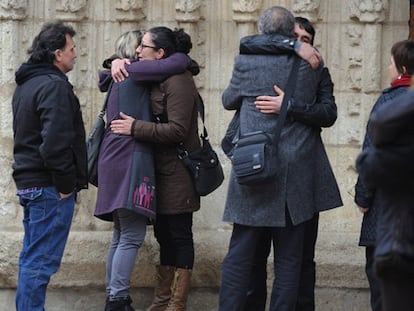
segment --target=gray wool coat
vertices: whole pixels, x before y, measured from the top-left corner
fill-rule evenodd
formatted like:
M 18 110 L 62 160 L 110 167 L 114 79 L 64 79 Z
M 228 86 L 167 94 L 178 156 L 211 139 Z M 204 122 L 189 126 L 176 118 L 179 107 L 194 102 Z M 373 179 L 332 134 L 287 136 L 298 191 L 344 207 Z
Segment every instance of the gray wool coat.
M 232 170 L 229 180 L 228 190 L 223 219 L 224 221 L 244 225 L 257 226 L 282 227 L 286 225 L 286 208 L 294 225 L 302 223 L 312 218 L 317 212 L 334 208 L 343 205 L 336 181 L 320 136 L 320 127 L 311 126 L 296 120 L 288 113 L 280 138 L 278 156 L 274 161 L 278 161 L 280 169 L 277 176 L 271 182 L 254 186 L 246 186 L 238 184 Z M 261 130 L 272 132 L 278 120 L 278 115 L 261 113 L 254 105 L 255 98 L 260 95 L 274 95 L 273 84 L 285 89 L 295 55 L 238 55 L 236 59 L 231 80 L 229 85 L 222 95 L 223 107 L 228 110 L 235 110 L 240 109 L 240 133 L 244 133 Z M 312 70 L 308 63 L 302 60 L 299 70 L 293 98 L 294 106 L 310 107 L 314 102 L 321 76 L 322 66 L 316 70 Z

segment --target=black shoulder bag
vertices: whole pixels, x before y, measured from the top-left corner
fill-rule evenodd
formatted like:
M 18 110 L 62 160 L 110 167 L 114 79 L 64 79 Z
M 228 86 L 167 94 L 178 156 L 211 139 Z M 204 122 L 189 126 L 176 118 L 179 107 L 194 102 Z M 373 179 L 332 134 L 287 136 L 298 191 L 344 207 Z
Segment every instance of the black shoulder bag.
M 112 86 L 112 82 L 111 82 L 103 105 L 101 110 L 98 115 L 91 130 L 86 142 L 87 146 L 88 166 L 88 182 L 97 187 L 98 185 L 98 164 L 99 152 L 102 141 L 104 136 L 105 130 L 105 122 L 104 118 L 106 110 L 108 100 Z
M 216 153 L 213 149 L 209 141 L 207 130 L 204 123 L 204 104 L 200 94 L 199 96 L 198 111 L 203 124 L 203 132 L 200 136 L 202 145 L 201 147 L 191 152 L 187 151 L 182 143 L 178 145 L 176 149 L 179 157 L 184 165 L 188 170 L 194 182 L 195 188 L 197 192 L 200 196 L 206 196 L 212 192 L 221 185 L 224 179 L 224 176 L 221 164 Z
M 280 112 L 275 129 L 273 134 L 262 131 L 251 132 L 240 135 L 234 147 L 231 159 L 235 176 L 239 184 L 251 186 L 260 184 L 269 180 L 277 175 L 278 167 L 277 159 L 278 149 L 278 144 L 282 128 L 286 118 L 288 102 L 292 97 L 297 78 L 300 61 L 299 57 L 295 57 L 290 75 L 289 76 Z

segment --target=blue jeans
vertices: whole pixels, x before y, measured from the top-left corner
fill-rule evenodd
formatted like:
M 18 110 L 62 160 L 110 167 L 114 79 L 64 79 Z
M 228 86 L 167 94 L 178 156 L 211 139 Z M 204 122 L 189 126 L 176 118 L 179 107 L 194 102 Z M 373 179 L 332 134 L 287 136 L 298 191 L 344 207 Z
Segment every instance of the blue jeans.
M 62 200 L 55 186 L 39 188 L 33 188 L 18 194 L 20 204 L 24 209 L 24 216 L 23 220 L 24 234 L 23 244 L 19 259 L 19 268 L 17 289 L 16 296 L 16 311 L 44 311 L 46 291 L 51 275 L 57 272 L 60 265 L 70 228 L 74 211 L 76 193 Z

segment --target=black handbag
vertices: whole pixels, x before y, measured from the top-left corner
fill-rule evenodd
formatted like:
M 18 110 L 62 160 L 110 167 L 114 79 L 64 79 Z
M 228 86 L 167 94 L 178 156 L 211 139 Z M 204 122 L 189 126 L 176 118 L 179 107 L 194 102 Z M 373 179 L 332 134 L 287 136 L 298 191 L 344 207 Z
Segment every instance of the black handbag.
M 204 123 L 204 104 L 200 95 L 199 98 L 198 111 L 203 124 L 203 132 L 200 136 L 202 145 L 201 147 L 189 153 L 185 148 L 182 143 L 177 146 L 177 152 L 179 157 L 184 165 L 188 170 L 194 182 L 195 188 L 197 192 L 200 196 L 205 196 L 211 193 L 221 185 L 224 179 L 223 169 L 216 153 L 213 149 L 209 141 L 207 130 Z
M 98 164 L 99 152 L 102 141 L 104 136 L 105 130 L 105 123 L 104 116 L 106 111 L 107 103 L 112 85 L 111 83 L 106 96 L 103 106 L 96 119 L 88 137 L 86 141 L 87 148 L 88 164 L 88 182 L 93 185 L 97 187 L 98 185 Z
M 276 175 L 277 171 L 277 161 L 275 161 L 278 151 L 277 144 L 269 133 L 268 133 L 262 131 L 252 132 L 242 135 L 237 142 L 231 159 L 238 184 L 249 185 L 254 185 L 268 180 Z
M 291 99 L 296 82 L 300 59 L 295 57 L 290 75 L 289 76 L 280 112 L 275 129 L 273 134 L 262 131 L 251 132 L 240 135 L 240 128 L 239 131 L 239 136 L 232 151 L 231 159 L 234 173 L 239 184 L 246 185 L 257 185 L 275 177 L 278 170 L 277 158 L 278 150 L 278 144 L 282 128 L 286 118 L 288 102 Z

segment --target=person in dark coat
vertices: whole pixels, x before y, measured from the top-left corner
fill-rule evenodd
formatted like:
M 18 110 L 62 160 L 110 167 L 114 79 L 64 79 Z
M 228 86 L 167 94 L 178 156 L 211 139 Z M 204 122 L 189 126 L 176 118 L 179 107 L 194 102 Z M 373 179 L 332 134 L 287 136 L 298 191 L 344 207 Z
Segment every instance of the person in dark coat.
M 145 238 L 147 224 L 156 218 L 156 185 L 153 155 L 151 143 L 137 140 L 130 136 L 114 134 L 108 125 L 100 149 L 98 167 L 98 192 L 95 212 L 95 216 L 103 220 L 113 221 L 114 227 L 112 242 L 109 248 L 106 269 L 107 311 L 116 310 L 134 310 L 131 306 L 132 300 L 129 295 L 130 279 L 136 260 L 138 251 Z M 176 53 L 170 57 L 156 62 L 136 61 L 137 49 L 141 43 L 142 35 L 141 31 L 130 31 L 121 35 L 117 40 L 115 45 L 116 49 L 115 57 L 122 59 L 129 59 L 131 64 L 135 61 L 135 73 L 130 70 L 128 79 L 113 84 L 110 70 L 100 71 L 100 90 L 108 91 L 107 112 L 106 116 L 108 123 L 118 118 L 121 112 L 125 113 L 141 120 L 152 121 L 152 112 L 150 104 L 150 90 L 148 81 L 161 81 L 165 79 L 172 73 L 185 72 L 191 60 L 185 53 Z
M 370 288 L 371 300 L 371 309 L 374 311 L 391 310 L 390 307 L 382 304 L 382 295 L 389 295 L 386 293 L 381 293 L 381 288 L 380 283 L 375 273 L 375 256 L 378 246 L 380 253 L 382 248 L 381 242 L 382 238 L 376 239 L 377 233 L 382 231 L 378 224 L 380 215 L 382 214 L 381 209 L 388 209 L 392 206 L 383 206 L 386 204 L 383 198 L 383 194 L 384 190 L 365 180 L 363 176 L 359 175 L 355 188 L 355 201 L 360 211 L 364 214 L 361 229 L 359 245 L 366 247 L 366 262 L 365 267 Z M 399 109 L 400 105 L 401 96 L 406 93 L 411 81 L 414 70 L 414 42 L 409 40 L 404 40 L 394 44 L 391 50 L 391 59 L 389 70 L 391 81 L 391 86 L 385 89 L 373 107 L 369 119 L 363 144 L 362 153 L 370 152 L 370 148 L 375 150 L 373 143 L 372 134 L 373 128 L 371 124 L 373 116 L 383 107 L 392 107 L 388 109 Z M 359 163 L 361 172 L 364 172 L 363 162 Z M 391 225 L 382 219 L 383 225 L 387 227 Z M 395 305 L 392 308 L 392 310 L 402 310 Z M 386 197 L 387 201 L 391 198 Z M 384 176 L 380 178 L 388 178 Z
M 39 33 L 34 39 L 31 47 L 28 52 L 29 60 L 20 66 L 15 75 L 17 85 L 12 99 L 13 119 L 14 147 L 13 177 L 16 185 L 20 204 L 23 208 L 23 219 L 24 235 L 22 248 L 19 259 L 19 269 L 16 296 L 16 310 L 21 311 L 44 311 L 46 291 L 51 277 L 59 269 L 73 218 L 77 193 L 82 189 L 87 188 L 87 158 L 84 126 L 79 101 L 66 74 L 73 69 L 76 57 L 74 37 L 76 33 L 72 27 L 59 23 L 50 23 L 44 25 Z
M 285 44 L 293 39 L 279 35 L 256 35 L 243 38 L 240 44 L 240 54 L 275 53 L 291 53 L 295 51 L 301 56 L 300 50 L 308 44 L 314 45 L 315 30 L 310 21 L 302 17 L 295 17 L 295 44 Z M 288 116 L 315 128 L 329 127 L 333 125 L 337 118 L 337 109 L 333 92 L 334 86 L 330 76 L 328 68 L 324 67 L 322 71 L 316 98 L 311 106 L 297 106 L 293 101 L 288 110 Z M 315 248 L 318 230 L 319 214 L 319 209 L 312 219 L 306 222 L 302 266 L 298 299 L 295 311 L 308 311 L 315 310 L 315 297 L 314 293 L 316 277 Z M 267 286 L 266 282 L 267 276 L 267 260 L 271 246 L 271 236 L 270 231 L 258 245 L 256 251 L 256 261 L 253 268 L 251 283 L 248 293 L 248 297 L 244 311 L 254 311 L 265 310 L 267 294 Z M 272 112 L 283 100 L 284 92 L 275 85 L 275 91 L 280 95 L 276 96 L 260 96 L 256 98 L 255 105 L 264 112 Z M 339 192 L 336 194 L 338 206 L 343 206 Z M 331 186 L 338 189 L 336 181 Z M 300 44 L 299 48 L 294 47 Z
M 222 277 L 219 299 L 219 310 L 243 310 L 246 302 L 251 273 L 255 258 L 254 250 L 263 236 L 270 229 L 275 250 L 274 263 L 276 272 L 270 303 L 270 310 L 294 310 L 297 300 L 304 242 L 305 223 L 314 217 L 316 212 L 333 208 L 342 205 L 338 187 L 321 140 L 319 128 L 288 116 L 283 126 L 278 149 L 278 174 L 271 181 L 255 186 L 245 186 L 238 183 L 232 169 L 223 220 L 233 223 L 233 231 L 228 252 L 223 262 Z M 278 120 L 278 113 L 264 113 L 254 104 L 258 95 L 274 96 L 274 85 L 285 88 L 295 55 L 290 54 L 270 55 L 270 54 L 239 55 L 236 59 L 230 84 L 224 92 L 222 98 L 224 107 L 229 110 L 240 110 L 240 134 L 262 130 L 271 133 Z M 321 78 L 322 66 L 314 70 L 303 59 L 300 64 L 294 95 L 293 102 L 297 108 L 313 107 L 313 101 L 316 96 L 319 82 Z M 275 6 L 264 11 L 259 19 L 259 30 L 263 35 L 280 34 L 294 38 L 294 17 L 287 9 Z
M 157 283 L 153 302 L 148 310 L 157 310 L 178 311 L 185 310 L 189 290 L 194 259 L 194 247 L 192 227 L 194 212 L 200 209 L 200 198 L 195 189 L 191 176 L 177 155 L 176 146 L 181 143 L 190 152 L 200 147 L 200 141 L 198 133 L 198 111 L 199 95 L 191 72 L 187 71 L 181 74 L 173 75 L 161 83 L 153 85 L 151 91 L 152 109 L 156 122 L 150 122 L 133 118 L 125 114 L 121 114 L 121 119 L 111 121 L 111 129 L 116 134 L 131 135 L 139 141 L 150 142 L 154 143 L 155 167 L 155 172 L 157 184 L 157 213 L 154 228 L 155 237 L 160 246 L 160 264 L 157 268 Z M 192 46 L 191 37 L 181 29 L 172 30 L 166 27 L 153 27 L 144 34 L 141 45 L 138 50 L 140 57 L 145 60 L 153 60 L 162 59 L 169 56 L 177 50 L 188 54 Z M 123 70 L 119 71 L 121 79 Z
M 399 97 L 387 105 L 380 108 L 371 115 L 370 122 L 370 128 L 372 147 L 362 152 L 357 159 L 357 169 L 360 175 L 371 187 L 375 187 L 379 203 L 374 260 L 374 269 L 381 286 L 382 304 L 384 311 L 400 310 L 405 311 L 414 310 L 414 211 L 413 207 L 414 203 L 414 166 L 412 160 L 414 156 L 414 129 L 412 121 L 414 117 L 414 90 Z

